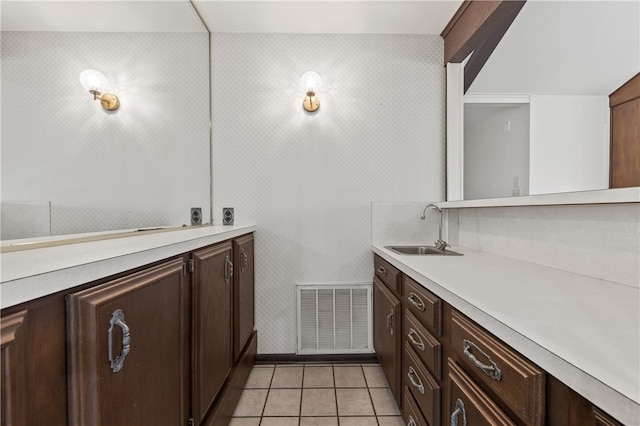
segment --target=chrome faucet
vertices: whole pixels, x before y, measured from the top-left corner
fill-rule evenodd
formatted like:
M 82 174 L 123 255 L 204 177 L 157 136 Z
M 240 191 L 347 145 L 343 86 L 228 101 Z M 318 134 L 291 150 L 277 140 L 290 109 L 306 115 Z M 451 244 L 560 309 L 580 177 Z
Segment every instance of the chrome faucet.
M 434 244 L 437 250 L 444 251 L 446 250 L 446 247 L 451 247 L 448 243 L 442 239 L 442 229 L 443 221 L 442 210 L 435 204 L 431 203 L 426 206 L 423 210 L 421 216 L 421 220 L 425 220 L 426 214 L 427 209 L 431 208 L 435 208 L 439 212 L 440 216 L 439 229 L 438 238 Z

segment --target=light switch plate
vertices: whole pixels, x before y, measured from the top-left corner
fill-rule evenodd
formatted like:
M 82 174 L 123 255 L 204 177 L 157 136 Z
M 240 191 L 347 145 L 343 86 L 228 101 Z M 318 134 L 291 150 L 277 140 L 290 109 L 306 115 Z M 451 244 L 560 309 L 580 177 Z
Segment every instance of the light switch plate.
M 230 207 L 224 207 L 223 210 L 222 221 L 223 225 L 233 225 L 234 223 L 234 209 Z
M 192 226 L 197 225 L 201 225 L 202 223 L 202 209 L 200 208 L 191 208 L 191 215 L 190 213 L 191 220 L 191 224 Z

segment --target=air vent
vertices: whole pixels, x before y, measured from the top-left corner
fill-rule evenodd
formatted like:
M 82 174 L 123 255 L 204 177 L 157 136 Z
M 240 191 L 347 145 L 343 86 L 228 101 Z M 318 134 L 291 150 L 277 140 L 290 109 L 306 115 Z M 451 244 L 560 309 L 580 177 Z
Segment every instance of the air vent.
M 326 354 L 369 353 L 373 352 L 372 347 L 371 309 L 371 283 L 365 284 L 353 284 L 297 285 L 297 304 L 298 354 Z

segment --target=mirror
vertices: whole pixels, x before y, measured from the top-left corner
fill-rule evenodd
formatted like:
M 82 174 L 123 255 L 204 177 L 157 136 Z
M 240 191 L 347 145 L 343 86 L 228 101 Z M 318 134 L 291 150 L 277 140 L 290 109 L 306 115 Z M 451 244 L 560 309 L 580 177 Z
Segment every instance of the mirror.
M 209 34 L 188 0 L 173 1 L 119 2 L 2 1 L 2 127 L 1 188 L 3 240 L 39 236 L 48 231 L 55 235 L 154 227 L 191 225 L 191 207 L 201 207 L 204 224 L 211 216 Z M 108 91 L 120 99 L 120 107 L 115 111 L 106 111 L 80 83 L 80 72 L 94 68 L 109 79 Z
M 609 95 L 639 71 L 640 57 L 640 3 L 629 1 L 542 1 L 528 0 L 464 96 L 464 170 L 463 191 L 465 200 L 607 189 L 609 182 Z

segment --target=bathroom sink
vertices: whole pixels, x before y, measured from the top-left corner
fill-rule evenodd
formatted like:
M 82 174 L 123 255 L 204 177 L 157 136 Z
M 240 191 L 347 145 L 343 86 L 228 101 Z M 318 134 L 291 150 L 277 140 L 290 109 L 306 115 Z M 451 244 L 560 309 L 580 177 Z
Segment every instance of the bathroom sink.
M 400 254 L 415 255 L 453 255 L 462 256 L 463 254 L 447 250 L 439 250 L 434 246 L 385 246 L 385 248 Z

